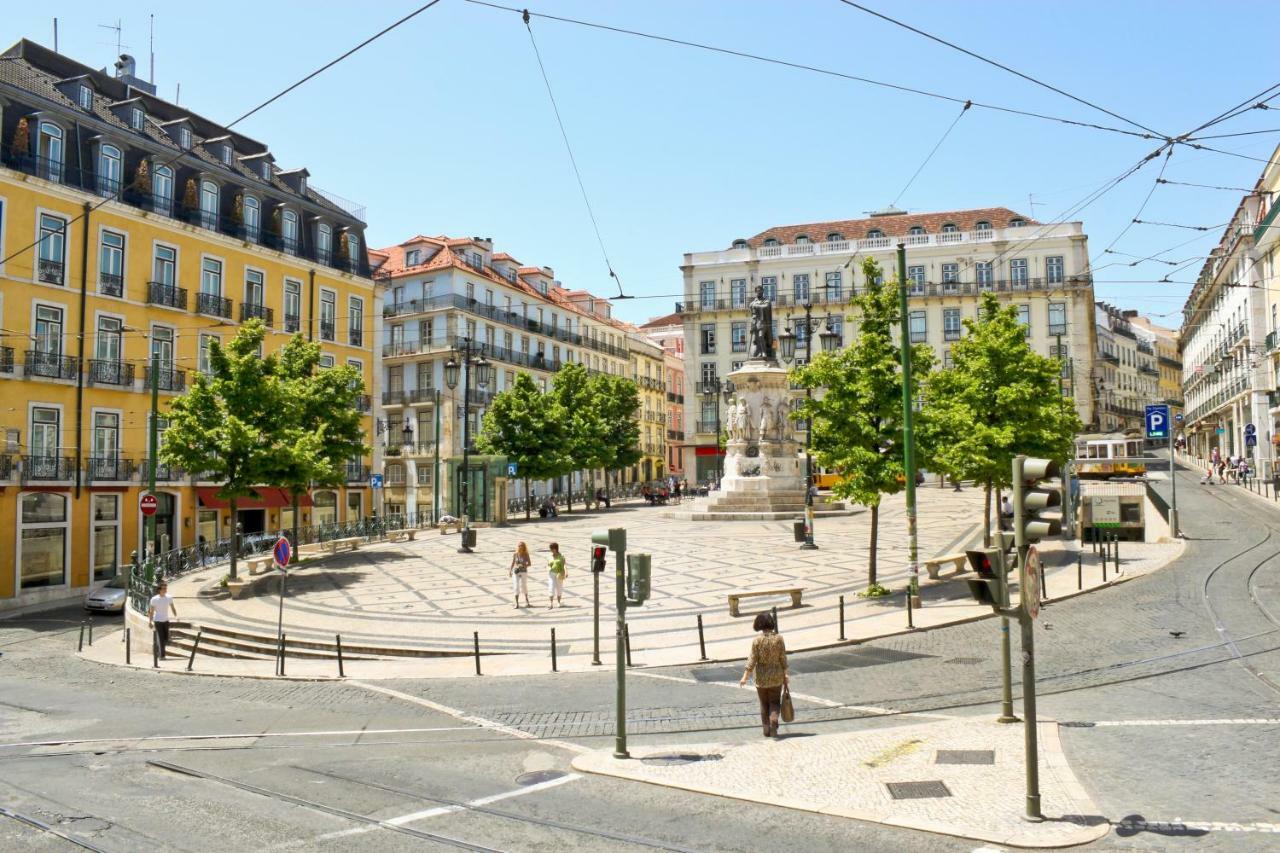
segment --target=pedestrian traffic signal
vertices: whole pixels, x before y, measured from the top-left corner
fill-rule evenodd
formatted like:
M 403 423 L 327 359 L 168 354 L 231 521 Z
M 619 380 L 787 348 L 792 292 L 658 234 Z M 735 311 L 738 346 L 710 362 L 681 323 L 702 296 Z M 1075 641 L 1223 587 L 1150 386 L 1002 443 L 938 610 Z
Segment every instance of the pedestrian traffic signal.
M 973 598 L 978 602 L 994 607 L 1001 607 L 1002 601 L 998 568 L 1001 564 L 1001 554 L 998 548 L 986 548 L 965 551 L 969 565 L 977 575 L 977 579 L 967 579 L 967 584 Z
M 651 564 L 651 554 L 630 554 L 626 556 L 627 572 L 627 592 L 628 604 L 633 606 L 643 604 L 648 598 L 650 594 Z
M 592 547 L 591 564 L 591 571 L 595 573 L 601 573 L 605 571 L 605 560 L 607 548 L 601 545 L 595 545 Z
M 597 529 L 592 532 L 591 540 L 594 544 L 606 546 L 616 553 L 623 553 L 626 549 L 626 528 L 610 528 L 608 529 Z
M 1051 460 L 1018 456 L 1013 461 L 1013 481 L 1015 517 L 1014 530 L 1020 554 L 1025 547 L 1046 537 L 1061 534 L 1061 520 L 1059 516 L 1039 517 L 1040 513 L 1047 509 L 1061 506 L 1061 487 L 1056 484 L 1041 485 L 1041 481 L 1060 476 L 1059 464 Z

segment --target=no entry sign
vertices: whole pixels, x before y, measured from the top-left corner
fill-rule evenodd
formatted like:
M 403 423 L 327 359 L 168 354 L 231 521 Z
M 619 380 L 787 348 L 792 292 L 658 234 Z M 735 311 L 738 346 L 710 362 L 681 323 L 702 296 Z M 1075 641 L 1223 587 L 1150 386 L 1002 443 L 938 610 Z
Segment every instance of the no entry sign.
M 282 535 L 275 545 L 273 551 L 273 556 L 275 563 L 283 569 L 287 567 L 291 559 L 292 550 L 289 540 Z
M 154 515 L 158 508 L 158 501 L 155 495 L 148 493 L 143 493 L 139 499 L 139 510 L 145 516 L 149 517 Z

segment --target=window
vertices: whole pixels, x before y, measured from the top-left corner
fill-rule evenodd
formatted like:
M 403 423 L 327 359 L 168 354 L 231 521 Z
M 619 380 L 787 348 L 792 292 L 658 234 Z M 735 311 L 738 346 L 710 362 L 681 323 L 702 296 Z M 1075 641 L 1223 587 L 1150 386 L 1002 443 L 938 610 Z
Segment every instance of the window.
M 983 262 L 977 262 L 975 265 L 975 276 L 976 282 L 980 290 L 988 290 L 992 287 L 993 277 L 992 263 L 988 261 Z
M 1021 303 L 1018 307 L 1018 322 L 1024 326 L 1024 334 L 1029 337 L 1031 333 L 1030 305 Z
M 132 129 L 140 131 L 144 129 L 144 125 L 145 115 L 142 109 L 138 107 L 134 107 L 130 109 L 130 114 L 129 124 Z
M 349 300 L 348 315 L 348 334 L 349 344 L 353 346 L 363 346 L 363 302 L 362 298 L 351 296 Z
M 99 148 L 97 163 L 97 188 L 100 195 L 111 197 L 117 195 L 121 186 L 123 163 L 121 151 L 118 147 L 108 144 L 102 144 Z
M 1054 284 L 1062 283 L 1064 279 L 1064 258 L 1061 256 L 1051 256 L 1046 258 L 1046 273 L 1047 283 Z
M 434 362 L 428 361 L 417 363 L 417 386 L 420 391 L 429 391 L 433 389 L 434 385 Z
M 284 284 L 284 309 L 285 331 L 290 333 L 300 331 L 300 302 L 301 282 L 293 280 L 286 280 Z
M 199 337 L 198 362 L 197 365 L 198 370 L 206 375 L 212 373 L 212 366 L 211 359 L 213 342 L 218 341 L 218 335 L 207 333 L 201 333 Z
M 909 335 L 911 343 L 920 343 L 927 341 L 927 323 L 926 312 L 921 310 L 909 312 Z
M 231 165 L 232 159 L 232 148 L 228 145 L 224 145 L 220 147 L 220 159 L 224 165 Z
M 959 339 L 961 335 L 961 313 L 959 308 L 946 308 L 943 312 L 943 318 L 944 340 L 950 341 Z
M 42 121 L 39 126 L 39 131 L 37 145 L 38 172 L 40 177 L 55 182 L 61 182 L 63 173 L 63 132 L 60 127 L 50 122 Z
M 171 167 L 165 166 L 157 166 L 154 170 L 152 178 L 152 203 L 154 211 L 171 216 L 173 207 L 174 181 L 174 173 Z
M 704 281 L 699 284 L 700 292 L 700 307 L 704 310 L 710 310 L 715 308 L 715 281 Z
M 264 159 L 260 165 L 260 173 L 263 180 L 270 182 L 272 175 L 272 169 L 270 161 Z
M 924 227 L 916 225 L 918 226 L 913 226 L 908 230 L 908 234 L 912 236 L 919 236 L 924 235 L 927 233 Z
M 95 344 L 94 357 L 99 362 L 114 366 L 119 364 L 121 356 L 122 324 L 121 320 L 116 317 L 99 317 Z M 103 376 L 109 379 L 115 377 Z
M 114 576 L 120 564 L 119 535 L 119 496 L 111 494 L 93 494 L 93 521 L 92 550 L 93 556 L 92 577 L 94 581 L 109 580 Z
M 335 328 L 336 316 L 336 294 L 332 291 L 322 289 L 320 301 L 320 336 L 321 340 L 331 341 L 335 340 L 336 332 Z
M 172 370 L 174 351 L 174 330 L 168 327 L 154 326 L 151 332 L 151 355 L 160 366 L 162 373 L 160 379 L 161 387 L 163 387 L 166 379 L 162 372 Z
M 842 272 L 838 270 L 836 271 L 830 271 L 825 274 L 826 297 L 828 301 L 840 301 L 843 299 L 842 288 Z
M 319 223 L 317 226 L 317 252 L 319 260 L 327 264 L 330 261 L 332 253 L 332 229 L 327 223 Z M 412 253 L 414 260 L 410 261 L 408 265 L 417 265 L 418 251 L 414 249 Z
M 296 212 L 290 209 L 285 209 L 282 214 L 282 229 L 283 250 L 290 254 L 297 254 L 299 247 L 298 216 Z
M 63 313 L 61 308 L 45 305 L 36 305 L 36 321 L 34 339 L 34 360 L 28 367 L 28 371 L 43 376 L 59 377 L 61 373 L 61 358 L 63 346 Z
M 715 324 L 709 323 L 705 323 L 700 325 L 700 354 L 715 354 Z
M 157 244 L 154 248 L 153 269 L 153 282 L 168 287 L 173 287 L 176 281 L 176 262 L 177 252 L 173 247 Z
M 335 357 L 331 354 L 321 354 L 319 361 L 319 369 L 332 369 L 335 365 Z
M 748 302 L 747 295 L 747 283 L 745 279 L 734 279 L 730 281 L 731 299 L 731 307 L 737 308 L 745 306 Z
M 120 298 L 123 294 L 123 270 L 125 237 L 121 234 L 110 231 L 102 231 L 100 239 L 99 275 L 99 293 Z
M 954 364 L 951 347 L 947 347 L 943 349 L 943 367 L 946 369 L 952 368 Z
M 701 380 L 704 387 L 709 383 L 714 384 L 717 379 L 717 366 L 715 362 L 701 362 Z
M 95 412 L 93 418 L 92 453 L 90 457 L 89 475 L 91 480 L 124 480 L 124 473 L 118 469 L 120 416 L 114 412 Z
M 47 214 L 41 214 L 39 231 L 38 276 L 39 281 L 57 285 L 64 285 L 64 270 L 67 222 L 61 218 Z
M 775 247 L 779 245 L 778 240 L 772 237 L 769 237 L 764 240 L 762 244 L 764 246 L 771 247 Z
M 405 480 L 405 469 L 403 464 L 398 462 L 387 463 L 386 470 L 386 479 L 389 484 L 403 485 Z
M 957 225 L 953 223 L 946 223 L 942 226 L 941 231 L 943 233 L 958 233 L 959 229 Z
M 1009 227 L 1014 228 L 1018 228 L 1023 227 L 1027 224 L 1025 220 L 1020 218 L 1015 218 L 1010 220 Z
M 845 238 L 841 233 L 837 232 L 830 232 L 826 238 L 827 242 L 836 242 L 843 241 Z
M 881 239 L 885 236 L 883 232 L 879 229 L 872 229 L 867 232 L 867 239 L 871 240 L 876 239 Z
M 92 90 L 87 86 L 81 84 L 78 88 L 77 97 L 78 103 L 81 108 L 87 110 L 91 110 L 93 106 L 93 95 Z
M 1049 324 L 1048 335 L 1066 335 L 1067 316 L 1065 303 L 1050 303 L 1048 307 L 1048 322 Z
M 760 280 L 763 293 L 763 298 L 771 302 L 776 301 L 777 287 L 777 276 L 763 276 Z
M 20 590 L 64 585 L 66 581 L 68 527 L 67 498 L 58 494 L 43 492 L 23 495 L 21 499 L 21 550 L 18 562 Z
M 214 258 L 204 257 L 202 261 L 201 280 L 201 293 L 213 296 L 222 296 L 222 262 Z
M 265 303 L 265 289 L 263 272 L 250 269 L 245 271 L 245 285 L 244 302 L 249 306 L 262 307 Z
M 924 295 L 926 291 L 925 284 L 925 268 L 923 265 L 909 266 L 907 270 L 908 279 L 910 283 L 908 289 L 909 295 L 919 296 Z
M 405 259 L 406 266 L 415 266 L 420 263 L 421 253 L 420 249 L 411 249 L 406 252 L 406 261 Z
M 192 144 L 192 135 L 190 129 L 186 127 L 180 127 L 178 131 L 178 138 L 179 146 L 184 149 L 190 149 Z
M 210 229 L 217 229 L 219 216 L 219 187 L 211 181 L 201 181 L 199 217 L 201 226 Z
M 990 231 L 992 230 L 992 224 L 988 221 L 982 220 L 975 223 L 975 231 L 981 232 Z
M 943 294 L 958 292 L 957 285 L 959 281 L 959 265 L 956 263 L 944 263 L 942 267 Z
M 810 278 L 808 274 L 796 274 L 792 276 L 794 297 L 796 304 L 804 304 L 809 302 L 810 298 Z
M 736 321 L 731 324 L 731 348 L 732 352 L 747 352 L 747 347 L 748 325 L 746 321 Z
M 346 232 L 345 238 L 347 245 L 347 251 L 349 263 L 358 268 L 358 264 L 360 255 L 360 240 L 359 236 L 350 232 Z
M 259 238 L 261 223 L 261 209 L 259 201 L 254 196 L 246 195 L 243 198 L 243 222 L 246 239 L 256 242 Z
M 1013 288 L 1025 290 L 1028 283 L 1028 267 L 1026 258 L 1012 258 L 1009 263 L 1010 279 Z

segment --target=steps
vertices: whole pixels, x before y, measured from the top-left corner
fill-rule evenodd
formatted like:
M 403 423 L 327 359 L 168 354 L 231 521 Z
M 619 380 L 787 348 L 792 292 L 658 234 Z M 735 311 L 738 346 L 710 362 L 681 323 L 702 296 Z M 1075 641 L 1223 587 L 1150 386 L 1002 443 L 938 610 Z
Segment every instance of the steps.
M 277 651 L 277 636 L 205 625 L 196 626 L 189 623 L 173 622 L 170 635 L 170 649 L 190 653 L 198 628 L 201 640 L 197 654 L 230 659 L 269 660 L 275 659 Z M 343 642 L 342 649 L 344 660 L 362 660 L 366 661 L 414 658 L 471 657 L 471 651 L 446 651 L 421 648 L 381 646 Z M 289 637 L 286 632 L 285 653 L 288 658 L 319 660 L 337 660 L 337 643 L 311 639 Z

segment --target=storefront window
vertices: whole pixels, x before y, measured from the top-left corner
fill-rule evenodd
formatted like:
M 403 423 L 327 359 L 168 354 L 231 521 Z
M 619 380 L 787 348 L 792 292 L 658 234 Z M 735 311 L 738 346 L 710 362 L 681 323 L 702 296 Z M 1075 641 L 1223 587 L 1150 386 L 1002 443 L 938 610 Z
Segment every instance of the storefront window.
M 199 510 L 197 522 L 198 534 L 197 544 L 202 545 L 207 548 L 212 546 L 219 540 L 218 529 L 218 514 L 216 510 Z
M 119 528 L 118 495 L 94 494 L 93 499 L 93 580 L 97 581 L 110 579 L 117 573 L 119 562 L 118 544 L 119 540 Z
M 329 491 L 316 492 L 313 497 L 314 505 L 314 521 L 316 525 L 337 523 L 337 502 L 336 493 Z
M 349 492 L 347 495 L 347 521 L 357 521 L 363 519 L 362 494 L 358 492 Z
M 67 516 L 67 498 L 53 493 L 36 493 L 23 496 L 21 502 L 20 532 L 21 546 L 19 560 L 20 590 L 65 585 L 67 581 L 66 574 Z

